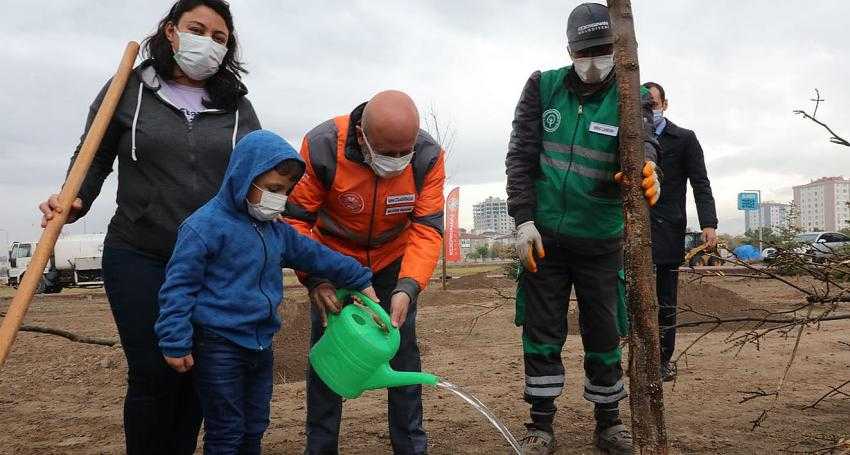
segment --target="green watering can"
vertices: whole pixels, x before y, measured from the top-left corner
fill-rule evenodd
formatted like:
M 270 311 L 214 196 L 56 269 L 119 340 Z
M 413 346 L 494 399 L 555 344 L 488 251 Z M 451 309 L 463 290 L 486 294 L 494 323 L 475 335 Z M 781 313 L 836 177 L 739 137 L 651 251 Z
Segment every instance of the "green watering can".
M 399 330 L 392 326 L 390 317 L 381 306 L 358 291 L 337 290 L 337 300 L 344 301 L 356 296 L 364 305 L 352 304 L 344 306 L 339 314 L 328 313 L 328 324 L 323 335 L 311 349 L 309 355 L 309 362 L 318 375 L 332 391 L 347 399 L 357 398 L 366 390 L 422 384 L 436 385 L 439 379 L 432 374 L 417 372 L 399 372 L 392 369 L 389 364 L 399 348 L 400 338 Z M 376 322 L 375 315 L 381 323 Z

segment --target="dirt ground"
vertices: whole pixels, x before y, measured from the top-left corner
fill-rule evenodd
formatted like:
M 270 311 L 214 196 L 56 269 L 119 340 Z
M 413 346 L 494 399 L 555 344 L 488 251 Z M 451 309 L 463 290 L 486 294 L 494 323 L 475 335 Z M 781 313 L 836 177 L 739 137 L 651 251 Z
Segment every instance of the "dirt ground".
M 771 335 L 758 349 L 747 347 L 737 355 L 724 342 L 731 328 L 703 337 L 680 366 L 678 382 L 664 385 L 669 436 L 675 453 L 716 453 L 731 454 L 774 453 L 802 441 L 794 450 L 811 451 L 830 444 L 818 437 L 850 436 L 850 397 L 829 398 L 812 410 L 805 407 L 850 377 L 850 321 L 841 321 L 806 330 L 782 400 L 760 429 L 752 432 L 750 422 L 771 404 L 766 399 L 741 403 L 742 391 L 775 388 L 792 347 L 794 339 Z M 123 452 L 122 409 L 126 368 L 121 349 L 79 344 L 51 335 L 21 333 L 7 362 L 0 373 L 0 454 L 117 454 Z M 488 404 L 519 437 L 528 411 L 522 400 L 523 377 L 520 330 L 512 325 L 513 306 L 495 295 L 494 286 L 510 294 L 510 282 L 481 275 L 451 284 L 449 291 L 429 290 L 421 297 L 418 326 L 424 369 L 466 389 Z M 304 369 L 309 327 L 306 298 L 302 290 L 289 289 L 284 307 L 285 328 L 274 340 L 278 359 L 271 423 L 263 444 L 266 454 L 301 454 L 304 442 Z M 448 392 L 427 387 L 424 392 L 425 425 L 430 437 L 431 454 L 474 453 L 510 453 L 507 445 L 485 420 Z M 774 282 L 737 278 L 712 278 L 689 284 L 682 279 L 679 302 L 700 312 L 724 315 L 756 314 L 755 307 L 781 309 L 800 299 L 796 291 Z M 102 291 L 37 297 L 27 317 L 27 323 L 59 328 L 97 337 L 116 337 L 116 330 Z M 563 354 L 569 380 L 556 418 L 560 454 L 596 453 L 592 446 L 592 406 L 582 399 L 582 352 L 573 310 L 570 318 L 571 333 Z M 340 452 L 363 454 L 390 453 L 384 391 L 373 391 L 345 404 Z M 679 335 L 679 347 L 685 347 L 702 334 L 702 329 L 691 329 Z M 0 311 L 5 310 L 9 298 L 0 299 Z M 683 314 L 679 320 L 695 320 L 694 314 Z M 624 401 L 625 418 L 630 414 Z

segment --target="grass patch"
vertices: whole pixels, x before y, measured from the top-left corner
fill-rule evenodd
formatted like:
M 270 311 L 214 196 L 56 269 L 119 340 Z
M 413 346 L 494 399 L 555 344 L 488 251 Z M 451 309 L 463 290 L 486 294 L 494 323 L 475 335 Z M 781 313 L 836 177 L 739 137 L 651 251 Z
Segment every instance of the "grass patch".
M 447 267 L 447 275 L 454 277 L 459 277 L 478 274 L 480 273 L 501 272 L 504 264 L 494 263 L 489 264 L 485 263 L 479 263 L 477 264 L 449 265 Z M 439 263 L 433 274 L 434 277 L 441 277 L 442 271 Z
M 93 295 L 106 293 L 102 287 L 88 287 L 84 288 L 63 288 L 60 295 L 86 295 L 91 294 Z M 0 298 L 13 298 L 17 290 L 10 286 L 0 285 Z M 59 295 L 58 293 L 53 295 Z

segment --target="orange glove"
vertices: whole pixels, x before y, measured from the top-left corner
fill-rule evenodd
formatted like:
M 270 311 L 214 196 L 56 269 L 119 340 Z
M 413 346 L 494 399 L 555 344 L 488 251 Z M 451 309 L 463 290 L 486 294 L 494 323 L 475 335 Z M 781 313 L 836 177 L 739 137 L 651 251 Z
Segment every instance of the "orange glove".
M 537 265 L 534 257 L 535 251 L 540 259 L 545 256 L 542 238 L 532 220 L 519 225 L 517 228 L 516 239 L 516 248 L 519 258 L 525 269 L 533 273 L 537 272 Z
M 654 206 L 660 197 L 661 192 L 660 185 L 655 162 L 651 161 L 646 161 L 643 170 L 643 179 L 640 186 L 643 188 L 645 198 L 650 207 Z M 614 181 L 618 183 L 623 183 L 624 176 L 623 172 L 617 172 L 614 176 Z

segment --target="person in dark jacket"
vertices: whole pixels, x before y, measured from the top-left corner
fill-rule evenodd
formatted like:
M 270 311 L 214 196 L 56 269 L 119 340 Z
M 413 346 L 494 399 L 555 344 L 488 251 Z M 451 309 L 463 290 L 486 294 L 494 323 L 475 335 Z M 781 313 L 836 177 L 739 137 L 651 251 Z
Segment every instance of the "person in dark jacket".
M 128 384 L 124 407 L 124 425 L 127 454 L 193 454 L 202 418 L 191 374 L 180 374 L 167 366 L 159 350 L 153 326 L 158 314 L 158 293 L 164 279 L 165 266 L 173 250 L 179 223 L 217 193 L 236 140 L 261 127 L 240 79 L 245 70 L 237 58 L 239 50 L 229 5 L 221 0 L 181 0 L 175 3 L 143 45 L 147 59 L 133 71 L 68 218 L 71 223 L 89 211 L 116 159 L 119 163 L 117 209 L 108 227 L 103 254 L 104 284 L 128 364 Z M 59 205 L 56 194 L 40 205 L 45 225 Z M 85 130 L 89 129 L 106 91 L 107 83 L 92 103 Z
M 567 335 L 567 304 L 573 286 L 576 290 L 584 352 L 584 398 L 594 404 L 596 446 L 613 454 L 632 453 L 632 436 L 619 417 L 619 402 L 628 395 L 622 378 L 620 338 L 627 333 L 628 318 L 625 310 L 622 237 L 624 226 L 619 167 L 619 95 L 613 69 L 613 39 L 606 6 L 589 2 L 576 7 L 568 18 L 567 34 L 573 66 L 531 74 L 517 105 L 506 161 L 508 209 L 517 226 L 516 249 L 524 267 L 518 282 L 516 324 L 521 326 L 525 373 L 524 400 L 531 405 L 528 432 L 522 443 L 523 454 L 546 454 L 554 452 L 555 440 L 553 424 L 556 411 L 555 400 L 563 391 L 565 377 L 561 354 Z M 659 185 L 655 167 L 657 144 L 647 129 L 645 136 L 646 162 L 642 184 L 647 202 L 652 206 L 658 198 Z M 644 118 L 648 129 L 651 117 L 649 95 L 643 90 Z
M 677 270 L 683 261 L 685 234 L 687 222 L 686 207 L 686 183 L 690 181 L 696 204 L 703 242 L 712 248 L 717 244 L 717 220 L 715 204 L 707 173 L 702 149 L 693 131 L 679 127 L 663 116 L 668 107 L 665 91 L 662 86 L 654 82 L 648 82 L 643 85 L 649 90 L 653 105 L 653 130 L 664 152 L 660 165 L 665 178 L 662 184 L 662 196 L 651 211 L 651 230 L 654 262 L 656 266 L 657 294 L 659 305 L 659 324 L 661 332 L 661 376 L 664 381 L 672 381 L 676 375 L 676 369 L 670 362 L 675 348 L 678 274 Z
M 204 415 L 204 454 L 260 454 L 262 436 L 268 426 L 273 379 L 272 337 L 282 325 L 277 309 L 283 297 L 282 267 L 290 267 L 329 281 L 342 288 L 361 290 L 368 296 L 378 300 L 370 284 L 372 272 L 352 258 L 336 252 L 299 233 L 291 225 L 276 221 L 285 208 L 287 196 L 305 171 L 305 164 L 295 150 L 283 139 L 271 132 L 260 130 L 251 133 L 239 142 L 232 155 L 221 189 L 216 196 L 186 219 L 180 227 L 176 247 L 166 269 L 166 279 L 160 291 L 160 314 L 155 327 L 165 361 L 181 374 L 194 367 L 198 392 Z

